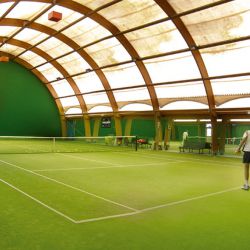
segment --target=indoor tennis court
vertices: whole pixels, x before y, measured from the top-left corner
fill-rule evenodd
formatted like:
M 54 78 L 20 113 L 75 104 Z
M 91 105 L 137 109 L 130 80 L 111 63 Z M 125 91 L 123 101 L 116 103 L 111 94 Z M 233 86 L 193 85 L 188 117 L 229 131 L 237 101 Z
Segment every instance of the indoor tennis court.
M 2 154 L 0 158 L 1 180 L 0 179 L 2 204 L 1 221 L 9 223 L 3 223 L 2 235 L 6 240 L 1 243 L 3 249 L 13 245 L 18 244 L 20 248 L 31 248 L 40 249 L 51 248 L 79 249 L 82 245 L 90 249 L 99 249 L 99 244 L 107 245 L 109 249 L 151 249 L 153 244 L 156 249 L 165 249 L 165 243 L 170 248 L 178 249 L 182 247 L 197 249 L 207 244 L 215 248 L 231 247 L 237 236 L 241 238 L 249 234 L 241 227 L 247 215 L 247 207 L 250 203 L 247 192 L 243 192 L 240 188 L 242 170 L 239 158 L 215 158 L 211 155 L 171 153 L 139 149 L 138 151 L 88 152 L 84 153 Z M 233 239 L 225 242 L 225 238 Z M 229 227 L 233 222 L 234 228 Z M 214 236 L 208 238 L 207 234 Z
M 0 0 L 0 239 L 0 250 L 225 250 L 249 250 L 248 216 L 250 201 L 249 167 L 250 163 L 250 0 Z

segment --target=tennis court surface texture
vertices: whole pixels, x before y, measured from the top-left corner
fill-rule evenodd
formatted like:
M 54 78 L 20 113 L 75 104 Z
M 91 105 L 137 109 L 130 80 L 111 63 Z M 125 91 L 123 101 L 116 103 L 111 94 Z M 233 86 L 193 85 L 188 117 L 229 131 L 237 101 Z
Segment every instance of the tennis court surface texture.
M 240 190 L 243 178 L 243 170 L 240 158 L 211 156 L 207 155 L 141 149 L 137 151 L 68 153 L 0 154 L 0 202 L 1 206 L 0 217 L 1 222 L 0 233 L 0 249 L 7 250 L 49 249 L 60 250 L 82 249 L 91 250 L 154 250 L 169 249 L 173 250 L 186 249 L 249 249 L 249 218 L 250 192 Z

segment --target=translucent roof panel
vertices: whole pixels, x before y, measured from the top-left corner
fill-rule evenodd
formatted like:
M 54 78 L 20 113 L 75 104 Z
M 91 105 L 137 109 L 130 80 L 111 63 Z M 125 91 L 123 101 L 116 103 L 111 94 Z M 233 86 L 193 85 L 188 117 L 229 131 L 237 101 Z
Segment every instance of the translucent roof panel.
M 0 49 L 0 51 L 5 51 L 3 52 L 9 53 L 13 55 L 17 55 L 22 52 L 24 51 L 24 49 L 20 47 L 18 47 L 14 45 L 8 44 L 4 44 Z
M 211 82 L 213 90 L 214 95 L 219 95 L 238 94 L 250 94 L 250 76 L 246 77 L 242 77 L 230 78 L 223 79 L 211 80 Z
M 10 37 L 12 35 L 20 29 L 19 27 L 5 26 L 0 26 L 0 36 L 6 37 Z
M 94 71 L 89 73 L 84 74 L 74 77 L 73 78 L 73 79 L 77 85 L 81 92 L 82 93 L 83 93 L 100 90 L 104 90 L 104 88 L 100 80 Z
M 187 53 L 176 54 L 174 55 L 161 57 L 152 59 L 146 60 L 144 62 L 153 82 L 153 83 L 157 83 L 171 81 L 190 79 L 196 78 L 200 78 L 201 76 L 196 63 L 191 53 L 187 52 Z
M 96 106 L 92 108 L 87 112 L 91 113 L 95 113 L 99 112 L 103 113 L 108 112 L 112 112 L 112 108 L 109 106 Z
M 174 8 L 177 13 L 179 13 L 194 9 L 199 7 L 207 5 L 219 1 L 217 0 L 168 0 L 169 4 Z
M 249 107 L 250 105 L 250 98 L 239 98 L 241 99 L 237 99 L 230 101 L 229 101 L 217 107 L 218 108 L 234 108 Z
M 187 48 L 187 45 L 180 33 L 176 28 L 172 21 L 167 21 L 169 22 L 165 22 L 155 25 L 151 26 L 138 30 L 132 32 L 125 35 L 131 43 L 135 48 L 141 57 L 149 56 L 164 53 L 181 49 Z
M 83 96 L 84 99 L 86 104 L 88 105 L 90 104 L 94 104 L 96 106 L 100 104 L 109 104 L 109 100 L 107 94 L 105 92 L 101 92 L 101 93 L 88 94 L 84 95 Z
M 6 17 L 8 18 L 12 18 L 28 20 L 30 21 L 31 20 L 46 8 L 50 5 L 49 4 L 37 2 L 26 1 L 22 1 L 18 3 L 14 8 Z
M 109 3 L 113 1 L 114 0 L 104 0 L 106 1 L 100 0 L 73 0 L 73 1 L 84 5 L 92 9 L 95 9 L 101 6 Z
M 79 107 L 80 105 L 78 99 L 75 97 L 64 97 L 66 98 L 62 98 L 58 99 L 60 100 L 62 105 L 64 108 L 73 107 L 77 107 L 77 106 Z
M 110 36 L 111 34 L 108 30 L 101 26 L 96 22 L 89 18 L 86 18 L 79 22 L 78 22 L 72 26 L 62 32 L 62 33 L 70 38 L 74 41 L 81 46 L 83 46 L 98 40 L 105 37 Z
M 99 13 L 107 19 L 109 20 L 122 31 L 130 29 L 137 26 L 143 25 L 147 23 L 155 21 L 166 17 L 166 15 L 160 7 L 152 0 L 142 0 L 138 1 L 130 0 L 122 1 L 118 3 L 102 10 Z
M 117 102 L 126 101 L 137 101 L 146 100 L 150 100 L 150 98 L 149 93 L 147 88 L 137 88 L 135 89 L 131 89 L 119 90 L 113 91 L 115 98 Z
M 57 62 L 61 64 L 67 71 L 70 75 L 76 74 L 82 72 L 83 72 L 87 69 L 91 68 L 89 65 L 78 53 L 74 52 L 74 53 L 69 54 L 57 60 Z
M 238 1 L 233 1 L 211 8 L 182 17 L 183 22 L 184 22 L 195 41 L 197 45 L 201 45 L 233 39 L 238 37 L 250 35 L 249 29 L 250 15 L 250 6 L 249 1 L 243 0 L 236 0 Z
M 79 13 L 64 7 L 57 5 L 56 5 L 36 20 L 36 22 L 47 26 L 56 30 L 59 30 L 63 28 L 77 20 L 82 17 L 83 17 L 83 15 Z M 59 22 L 51 21 L 48 18 L 49 13 L 53 12 L 52 11 L 58 12 L 62 14 L 62 18 Z
M 107 78 L 111 87 L 111 88 L 115 88 L 131 86 L 140 85 L 145 85 L 144 79 L 143 78 L 135 63 L 131 63 L 127 64 L 124 64 L 119 66 L 108 68 L 103 69 L 103 71 Z
M 64 113 L 67 115 L 69 115 L 82 114 L 82 110 L 79 108 L 70 108 Z
M 26 61 L 34 67 L 38 65 L 46 62 L 46 60 L 42 57 L 31 51 L 28 51 L 24 53 L 19 57 L 22 59 Z
M 28 28 L 25 28 L 14 37 L 14 38 L 19 40 L 24 41 L 32 45 L 34 45 L 39 42 L 43 40 L 48 37 L 48 35 L 44 33 Z
M 119 109 L 121 111 L 149 111 L 153 110 L 152 106 L 150 105 L 138 103 L 134 104 L 133 102 L 133 104 L 129 104 L 124 106 Z
M 52 37 L 50 38 L 44 42 L 38 45 L 37 47 L 43 50 L 51 56 L 53 57 L 57 57 L 62 55 L 68 52 L 72 51 L 72 48 L 70 47 L 66 44 L 62 42 L 59 39 Z
M 12 6 L 14 2 L 9 2 L 11 3 L 0 3 L 0 16 L 1 18 L 3 14 L 4 15 L 7 10 Z
M 41 66 L 36 69 L 41 72 L 48 81 L 58 80 L 57 79 L 58 77 L 62 78 L 63 76 L 54 66 L 49 63 L 46 64 Z
M 250 65 L 249 61 L 250 55 L 250 40 L 224 45 L 206 49 L 201 50 L 201 53 L 207 68 L 209 76 L 215 76 L 231 74 L 240 73 L 250 72 Z
M 187 97 L 206 96 L 206 94 L 203 82 L 195 82 L 191 83 L 185 83 L 175 84 L 163 85 L 155 86 L 156 93 L 158 98 L 170 98 Z
M 105 40 L 103 41 L 86 48 L 86 52 L 96 61 L 99 66 L 103 66 L 117 63 L 129 60 L 131 60 L 131 57 L 125 49 L 116 38 L 110 38 L 112 39 Z
M 75 93 L 70 85 L 67 81 L 68 80 L 62 80 L 60 81 L 56 81 L 58 82 L 51 83 L 51 85 L 54 89 L 56 92 L 58 97 L 68 96 L 70 95 L 74 95 Z
M 176 101 L 178 102 L 173 102 L 169 104 L 168 104 L 161 108 L 161 110 L 182 110 L 199 109 L 208 109 L 208 106 L 204 104 L 192 101 Z

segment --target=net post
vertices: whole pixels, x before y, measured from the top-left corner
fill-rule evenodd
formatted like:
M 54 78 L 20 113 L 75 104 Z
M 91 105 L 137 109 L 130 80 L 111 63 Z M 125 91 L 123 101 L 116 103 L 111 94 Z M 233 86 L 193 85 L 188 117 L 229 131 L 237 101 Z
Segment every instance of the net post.
M 138 137 L 136 135 L 135 140 L 135 151 L 139 150 L 138 149 Z

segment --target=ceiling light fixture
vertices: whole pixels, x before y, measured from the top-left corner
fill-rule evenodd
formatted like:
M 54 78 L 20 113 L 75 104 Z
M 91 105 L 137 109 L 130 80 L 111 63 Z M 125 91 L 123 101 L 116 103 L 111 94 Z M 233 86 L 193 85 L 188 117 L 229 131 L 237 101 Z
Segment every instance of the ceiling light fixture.
M 60 21 L 62 18 L 62 13 L 54 11 L 53 11 L 49 13 L 48 16 L 48 20 L 56 22 Z

